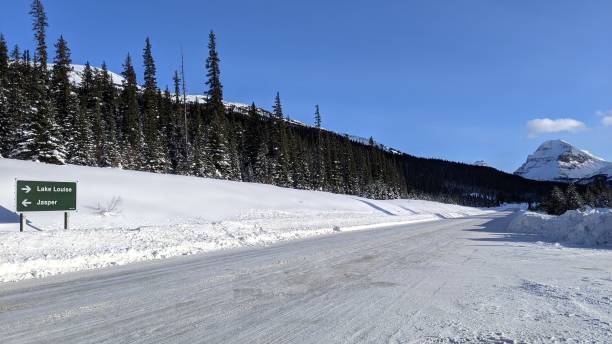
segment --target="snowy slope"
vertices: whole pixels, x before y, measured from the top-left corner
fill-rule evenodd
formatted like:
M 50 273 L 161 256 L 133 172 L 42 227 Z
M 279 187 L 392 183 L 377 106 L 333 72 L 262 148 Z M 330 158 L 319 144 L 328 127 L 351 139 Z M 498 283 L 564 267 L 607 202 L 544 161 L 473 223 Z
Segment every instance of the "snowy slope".
M 514 173 L 523 177 L 536 180 L 565 181 L 573 181 L 594 176 L 600 174 L 606 174 L 612 177 L 612 163 L 606 161 L 593 155 L 587 151 L 581 150 L 562 140 L 551 140 L 545 142 L 539 146 L 537 150 L 527 158 L 527 161 Z
M 77 85 L 82 82 L 82 78 L 83 72 L 85 68 L 85 65 L 71 64 L 72 70 L 69 76 L 70 81 L 74 84 Z M 121 86 L 124 79 L 121 75 L 108 71 L 108 72 L 112 79 L 114 84 L 117 86 Z M 95 71 L 101 71 L 101 69 L 96 67 L 90 67 Z
M 0 158 L 0 223 L 0 281 L 14 280 L 151 259 L 216 250 L 225 248 L 269 244 L 280 241 L 389 224 L 411 223 L 486 213 L 490 211 L 467 207 L 415 200 L 376 201 L 352 196 L 276 187 L 264 184 L 248 183 L 120 170 L 66 165 L 60 166 Z M 61 213 L 45 213 L 27 214 L 30 224 L 25 233 L 18 233 L 18 217 L 15 213 L 15 179 L 36 180 L 78 181 L 78 211 L 71 215 L 71 230 L 60 230 L 62 223 Z

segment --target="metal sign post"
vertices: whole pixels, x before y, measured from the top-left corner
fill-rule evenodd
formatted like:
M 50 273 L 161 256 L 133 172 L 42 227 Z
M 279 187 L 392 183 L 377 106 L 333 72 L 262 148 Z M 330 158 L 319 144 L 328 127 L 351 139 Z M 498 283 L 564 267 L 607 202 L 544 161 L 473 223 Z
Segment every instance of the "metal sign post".
M 69 225 L 68 211 L 76 211 L 77 186 L 76 182 L 35 181 L 34 181 L 16 180 L 16 209 L 20 214 L 20 231 L 23 231 L 24 223 L 24 212 L 64 211 L 64 229 L 68 229 Z

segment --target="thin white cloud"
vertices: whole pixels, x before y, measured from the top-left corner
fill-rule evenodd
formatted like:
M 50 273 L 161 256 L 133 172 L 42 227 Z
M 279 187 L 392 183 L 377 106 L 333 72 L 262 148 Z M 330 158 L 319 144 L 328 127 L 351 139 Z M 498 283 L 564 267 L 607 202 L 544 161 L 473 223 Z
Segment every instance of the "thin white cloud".
M 549 133 L 568 132 L 575 132 L 586 128 L 586 125 L 582 122 L 574 119 L 568 118 L 557 119 L 543 118 L 537 118 L 527 122 L 527 127 L 529 131 L 529 137 L 535 137 L 541 134 Z
M 603 111 L 599 110 L 601 111 L 596 111 L 596 115 L 600 117 L 601 117 L 601 121 L 602 125 L 607 126 L 612 126 L 612 110 Z

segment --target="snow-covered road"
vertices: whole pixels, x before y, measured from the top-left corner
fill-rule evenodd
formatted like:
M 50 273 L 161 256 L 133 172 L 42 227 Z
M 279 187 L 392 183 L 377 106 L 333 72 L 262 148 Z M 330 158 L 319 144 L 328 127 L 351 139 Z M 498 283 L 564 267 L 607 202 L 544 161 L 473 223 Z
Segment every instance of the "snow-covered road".
M 238 249 L 55 276 L 43 279 L 0 284 L 0 333 L 2 343 L 199 343 L 378 343 L 439 342 L 568 341 L 605 342 L 612 337 L 612 250 L 561 247 L 537 242 L 537 238 L 524 234 L 505 234 L 505 229 L 512 216 L 509 212 L 331 235 L 255 249 Z

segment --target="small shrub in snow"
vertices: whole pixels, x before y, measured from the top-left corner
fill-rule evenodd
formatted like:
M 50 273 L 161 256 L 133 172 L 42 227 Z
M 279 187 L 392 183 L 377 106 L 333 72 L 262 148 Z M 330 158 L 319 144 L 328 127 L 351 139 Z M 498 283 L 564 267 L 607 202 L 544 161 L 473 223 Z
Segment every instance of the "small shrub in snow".
M 92 210 L 97 214 L 103 216 L 113 216 L 119 214 L 121 211 L 122 200 L 120 196 L 115 196 L 103 206 L 99 201 L 96 207 L 92 207 Z

